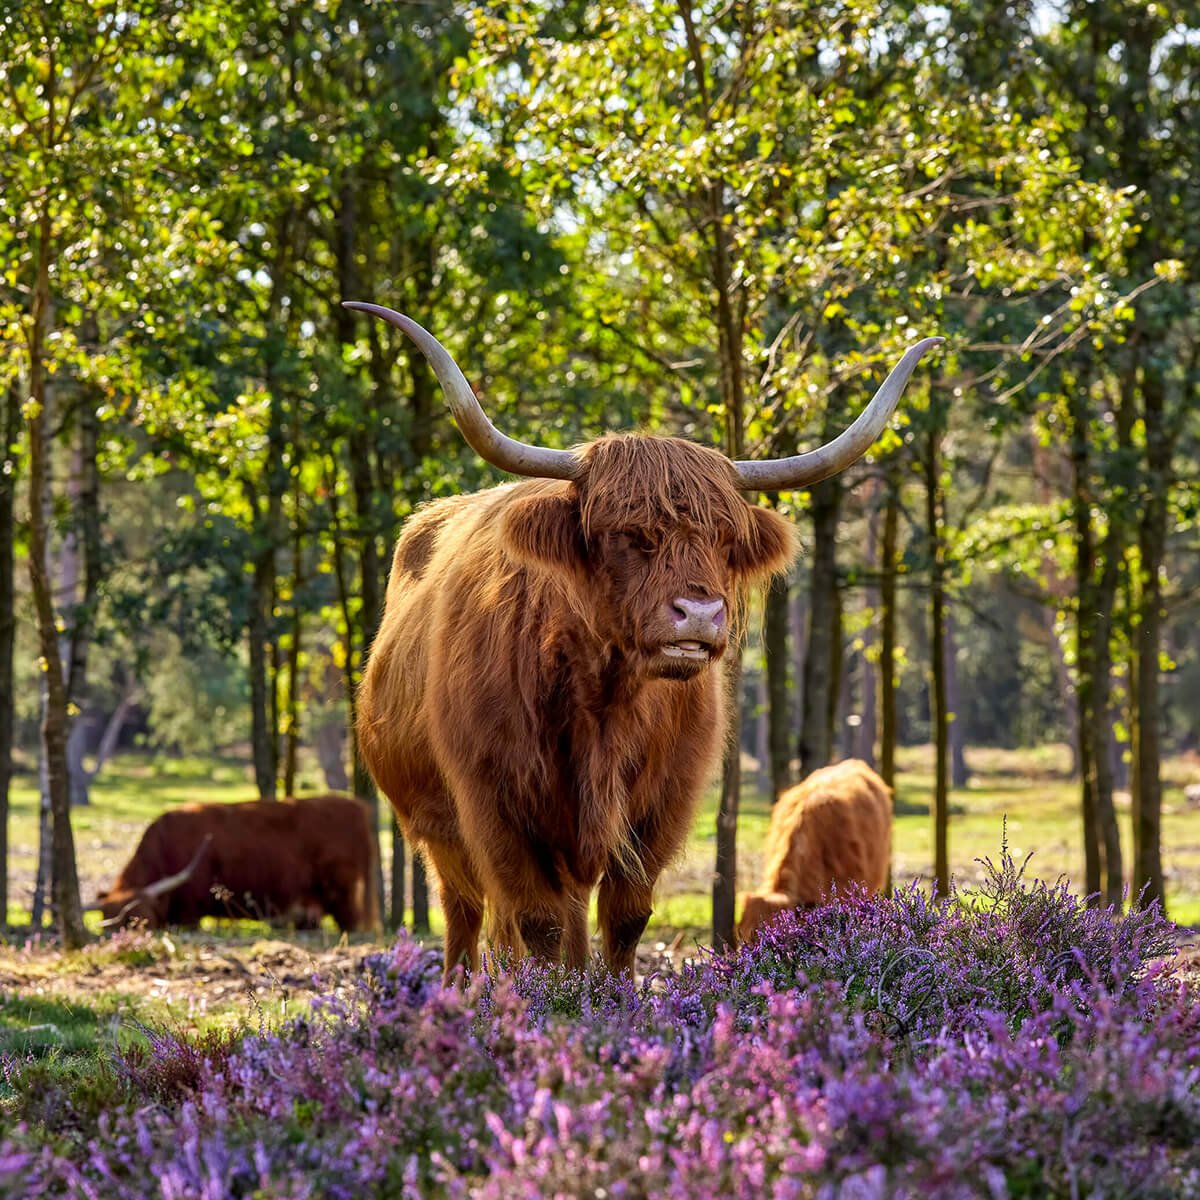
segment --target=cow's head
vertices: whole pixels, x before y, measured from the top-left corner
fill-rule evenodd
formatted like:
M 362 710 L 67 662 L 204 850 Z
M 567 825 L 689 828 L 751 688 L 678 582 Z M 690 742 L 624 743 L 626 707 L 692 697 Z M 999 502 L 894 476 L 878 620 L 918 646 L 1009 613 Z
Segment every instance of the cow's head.
M 769 922 L 782 911 L 798 906 L 785 893 L 779 892 L 747 894 L 743 901 L 743 912 L 737 927 L 737 940 L 739 944 L 749 944 L 755 939 L 760 928 Z
M 208 851 L 213 838 L 211 833 L 204 836 L 189 863 L 181 870 L 140 887 L 125 886 L 120 879 L 115 887 L 99 894 L 92 911 L 100 911 L 102 927 L 117 928 L 141 922 L 153 928 L 161 928 L 166 924 L 169 894 L 189 880 Z
M 160 928 L 164 923 L 165 902 L 159 897 L 148 895 L 145 889 L 116 888 L 99 893 L 94 909 L 100 913 L 102 926 L 106 928 L 116 928 L 143 923 L 153 928 Z
M 572 577 L 592 628 L 639 674 L 672 679 L 690 679 L 723 654 L 746 586 L 786 568 L 796 552 L 795 527 L 771 510 L 749 505 L 737 489 L 732 464 L 723 454 L 682 440 L 624 434 L 603 437 L 578 451 L 579 471 L 573 480 L 547 484 L 515 500 L 506 511 L 502 531 L 509 549 L 522 560 Z
M 584 618 L 642 672 L 666 678 L 690 679 L 725 651 L 731 619 L 749 585 L 787 568 L 796 550 L 793 526 L 773 512 L 747 503 L 742 491 L 799 489 L 838 472 L 859 458 L 882 432 L 918 359 L 939 338 L 928 338 L 909 349 L 861 416 L 835 440 L 808 453 L 781 460 L 733 461 L 718 452 L 677 439 L 626 434 L 603 437 L 577 450 L 557 450 L 520 443 L 494 429 L 462 373 L 439 341 L 409 318 L 381 306 L 348 301 L 347 306 L 379 315 L 408 334 L 426 357 L 442 385 L 454 417 L 469 444 L 491 464 L 516 474 L 559 480 L 523 496 L 506 510 L 504 534 L 511 550 L 521 559 L 577 577 Z

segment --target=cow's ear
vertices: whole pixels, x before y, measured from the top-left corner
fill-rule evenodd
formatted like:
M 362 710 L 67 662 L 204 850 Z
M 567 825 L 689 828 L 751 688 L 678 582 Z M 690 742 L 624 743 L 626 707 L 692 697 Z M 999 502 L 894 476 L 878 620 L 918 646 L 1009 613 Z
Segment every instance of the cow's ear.
M 572 572 L 583 566 L 586 556 L 578 500 L 573 486 L 567 484 L 564 488 L 515 498 L 508 506 L 502 521 L 502 534 L 506 547 L 518 558 L 532 565 Z
M 792 523 L 773 510 L 749 505 L 750 529 L 747 537 L 735 543 L 731 552 L 731 568 L 740 577 L 752 583 L 765 580 L 786 570 L 796 556 L 799 546 L 798 534 Z

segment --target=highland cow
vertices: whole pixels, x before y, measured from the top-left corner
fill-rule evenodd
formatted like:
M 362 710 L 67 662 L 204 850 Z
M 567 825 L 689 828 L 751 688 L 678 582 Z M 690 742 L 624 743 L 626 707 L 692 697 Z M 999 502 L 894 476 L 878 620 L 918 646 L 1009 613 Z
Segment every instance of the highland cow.
M 154 928 L 197 925 L 203 916 L 294 920 L 299 927 L 312 927 L 327 912 L 344 932 L 372 929 L 379 925 L 374 880 L 374 850 L 368 806 L 356 798 L 328 795 L 280 801 L 193 805 L 167 811 L 152 822 L 112 888 L 98 897 L 97 905 L 109 926 L 141 921 Z
M 784 792 L 774 806 L 765 847 L 764 883 L 759 893 L 746 895 L 738 928 L 739 942 L 751 941 L 761 926 L 785 909 L 818 905 L 835 889 L 858 883 L 874 894 L 887 886 L 891 851 L 892 803 L 890 788 L 864 761 L 852 759 L 818 770 L 798 785 Z
M 431 503 L 410 518 L 396 546 L 383 613 L 358 696 L 358 739 L 366 763 L 397 814 L 403 831 L 433 862 L 446 921 L 445 971 L 475 966 L 486 903 L 497 948 L 579 968 L 589 957 L 587 913 L 596 886 L 605 960 L 615 971 L 631 971 L 659 873 L 681 847 L 724 739 L 724 686 L 718 669 L 748 589 L 787 569 L 796 551 L 796 531 L 779 513 L 749 504 L 741 492 L 800 488 L 839 471 L 862 455 L 883 429 L 929 338 L 909 350 L 862 416 L 838 439 L 807 454 L 768 462 L 734 462 L 717 451 L 669 437 L 612 434 L 570 451 L 518 443 L 494 429 L 449 353 L 421 326 L 388 308 L 352 303 L 404 330 L 430 362 L 464 437 L 482 457 L 505 471 L 537 478 Z

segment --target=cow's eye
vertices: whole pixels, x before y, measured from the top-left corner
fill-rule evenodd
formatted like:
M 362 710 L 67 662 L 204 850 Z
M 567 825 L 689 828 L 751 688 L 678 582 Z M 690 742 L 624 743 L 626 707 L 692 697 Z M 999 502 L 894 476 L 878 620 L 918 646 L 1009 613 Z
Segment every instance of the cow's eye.
M 648 556 L 654 552 L 655 546 L 651 539 L 646 535 L 638 531 L 629 531 L 622 535 L 623 542 L 629 548 L 640 554 Z

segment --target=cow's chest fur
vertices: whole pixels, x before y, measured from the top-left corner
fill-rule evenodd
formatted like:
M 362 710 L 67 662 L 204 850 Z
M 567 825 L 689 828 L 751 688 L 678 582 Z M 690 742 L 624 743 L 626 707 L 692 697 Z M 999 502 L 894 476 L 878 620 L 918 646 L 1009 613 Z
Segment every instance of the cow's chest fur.
M 666 820 L 689 821 L 698 785 L 703 783 L 719 732 L 721 710 L 718 672 L 687 682 L 655 680 L 629 681 L 618 677 L 562 672 L 547 690 L 540 714 L 544 730 L 551 735 L 539 742 L 546 750 L 524 796 L 513 797 L 521 811 L 513 818 L 529 820 L 531 837 L 546 847 L 580 883 L 593 884 L 612 863 L 629 859 L 650 828 Z
M 625 680 L 613 673 L 585 673 L 560 664 L 516 703 L 512 694 L 492 696 L 486 687 L 457 690 L 454 707 L 436 705 L 439 759 L 465 839 L 479 855 L 505 843 L 538 864 L 545 880 L 557 889 L 568 880 L 590 888 L 615 864 L 631 862 L 641 842 L 661 838 L 665 825 L 685 830 L 719 744 L 722 711 L 719 668 L 693 681 Z

